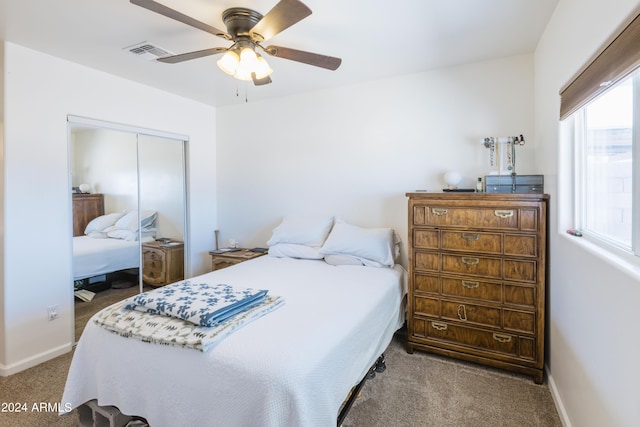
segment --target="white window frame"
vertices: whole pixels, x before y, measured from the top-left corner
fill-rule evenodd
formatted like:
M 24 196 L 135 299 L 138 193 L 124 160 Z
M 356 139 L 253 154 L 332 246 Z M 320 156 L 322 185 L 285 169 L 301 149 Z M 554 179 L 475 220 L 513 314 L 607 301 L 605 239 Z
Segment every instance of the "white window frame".
M 632 224 L 631 249 L 607 237 L 586 229 L 586 219 L 585 196 L 588 191 L 585 182 L 586 141 L 585 128 L 585 106 L 570 116 L 567 120 L 571 130 L 571 138 L 573 142 L 573 205 L 572 207 L 575 227 L 583 233 L 584 237 L 601 248 L 615 253 L 640 264 L 640 68 L 634 71 L 633 84 L 633 109 L 632 154 L 632 180 L 633 184 L 632 197 Z

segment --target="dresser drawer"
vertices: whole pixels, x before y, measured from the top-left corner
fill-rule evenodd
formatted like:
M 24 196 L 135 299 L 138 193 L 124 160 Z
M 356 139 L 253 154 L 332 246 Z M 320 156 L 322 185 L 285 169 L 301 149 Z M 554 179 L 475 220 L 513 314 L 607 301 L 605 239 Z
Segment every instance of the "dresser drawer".
M 504 234 L 504 254 L 508 256 L 537 257 L 538 255 L 537 235 L 513 234 Z
M 421 252 L 416 251 L 414 254 L 413 266 L 416 270 L 435 271 L 439 271 L 439 254 L 436 252 Z
M 505 259 L 504 262 L 504 271 L 503 276 L 505 280 L 515 281 L 535 283 L 537 280 L 537 262 L 534 260 L 527 260 Z
M 413 275 L 413 291 L 420 293 L 440 293 L 440 280 L 438 276 L 434 275 L 422 274 L 417 273 Z
M 461 231 L 447 231 L 443 230 L 441 233 L 441 249 L 452 251 L 467 251 L 480 252 L 488 254 L 500 254 L 503 252 L 502 247 L 502 234 L 498 233 L 475 232 Z
M 486 277 L 500 279 L 502 275 L 501 269 L 502 265 L 502 258 L 496 258 L 471 255 L 464 255 L 442 254 L 442 264 L 441 271 L 447 273 L 462 274 Z
M 499 303 L 502 302 L 502 285 L 498 283 L 493 283 L 485 281 L 473 279 L 449 278 L 451 277 L 442 276 L 442 294 L 444 295 L 467 298 L 482 300 Z
M 504 300 L 505 304 L 527 307 L 528 308 L 534 308 L 536 304 L 536 288 L 533 286 L 526 286 L 511 284 L 504 284 Z
M 459 325 L 444 321 L 439 321 L 417 318 L 413 320 L 413 332 L 410 338 L 416 343 L 430 346 L 447 348 L 458 352 L 464 348 L 466 353 L 488 356 L 492 353 L 496 353 L 506 359 L 515 358 L 524 361 L 527 365 L 536 364 L 537 356 L 536 352 L 537 344 L 535 337 L 523 336 L 513 333 L 497 332 L 471 326 Z
M 143 278 L 145 282 L 153 285 L 162 284 L 166 281 L 165 272 L 163 269 L 145 269 Z
M 165 255 L 164 251 L 155 249 L 147 248 L 143 248 L 143 263 L 150 266 L 155 265 L 162 265 L 165 261 Z
M 417 249 L 438 249 L 440 244 L 440 235 L 438 230 L 434 229 L 415 229 L 413 237 L 413 247 Z
M 425 323 L 425 333 L 426 337 L 452 343 L 481 349 L 494 351 L 514 356 L 518 354 L 518 337 L 514 334 L 485 330 L 464 325 L 458 325 L 448 322 L 427 320 Z
M 475 208 L 426 205 L 416 205 L 413 212 L 414 226 L 430 226 L 443 227 L 485 228 L 512 230 L 519 230 L 519 210 L 511 208 L 506 209 L 499 207 L 494 208 L 480 207 Z
M 452 320 L 471 323 L 494 328 L 501 328 L 501 309 L 497 307 L 492 307 L 474 304 L 443 300 L 442 303 L 442 318 L 448 320 Z
M 424 296 L 415 296 L 413 300 L 413 312 L 418 315 L 425 317 L 433 317 L 440 318 L 441 314 L 441 302 L 439 298 L 432 298 Z
M 442 319 L 453 321 L 473 324 L 486 327 L 502 329 L 506 331 L 529 334 L 533 335 L 535 332 L 535 313 L 531 312 L 507 309 L 496 306 L 488 306 L 458 301 L 442 300 L 442 304 L 438 306 L 436 310 L 429 314 L 435 316 L 439 313 Z M 435 308 L 436 304 L 431 306 Z
M 505 330 L 531 334 L 535 334 L 535 313 L 531 312 L 511 310 L 509 309 L 504 309 L 503 316 L 503 326 Z

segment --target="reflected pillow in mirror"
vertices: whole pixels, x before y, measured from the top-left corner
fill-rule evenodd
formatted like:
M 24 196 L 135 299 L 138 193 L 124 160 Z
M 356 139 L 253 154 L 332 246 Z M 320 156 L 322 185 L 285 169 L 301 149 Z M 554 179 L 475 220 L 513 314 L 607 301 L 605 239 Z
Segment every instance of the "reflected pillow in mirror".
M 84 232 L 85 232 L 86 236 L 95 231 L 102 232 L 107 228 L 113 225 L 125 215 L 124 213 L 112 213 L 99 216 L 90 221 L 87 225 Z
M 127 213 L 114 224 L 118 229 L 125 230 L 133 231 L 134 232 L 138 230 L 138 215 L 136 210 Z M 155 222 L 157 215 L 157 211 L 147 210 L 143 210 L 140 214 L 140 222 L 143 229 L 153 226 Z

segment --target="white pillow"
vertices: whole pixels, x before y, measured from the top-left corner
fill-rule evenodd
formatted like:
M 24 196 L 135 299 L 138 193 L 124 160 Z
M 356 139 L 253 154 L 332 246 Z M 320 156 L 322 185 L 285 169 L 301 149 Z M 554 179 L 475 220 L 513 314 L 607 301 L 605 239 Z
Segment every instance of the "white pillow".
M 137 239 L 137 232 L 129 230 L 121 229 L 116 228 L 107 232 L 107 236 L 110 238 L 120 239 L 124 240 L 133 241 Z
M 364 265 L 363 261 L 359 258 L 348 255 L 325 255 L 324 259 L 326 263 L 337 266 L 340 265 L 353 265 L 362 266 Z
M 88 235 L 92 232 L 96 231 L 100 232 L 109 227 L 114 225 L 117 221 L 125 215 L 124 213 L 112 213 L 110 214 L 103 215 L 95 218 L 88 223 L 85 229 L 84 234 Z
M 92 231 L 86 236 L 97 239 L 104 239 L 108 238 L 107 233 L 103 231 Z
M 332 227 L 334 220 L 334 216 L 286 216 L 283 220 L 273 231 L 270 239 L 266 242 L 269 246 L 281 243 L 290 243 L 315 247 L 320 247 L 324 242 Z
M 319 252 L 319 248 L 304 245 L 287 243 L 279 243 L 269 246 L 268 255 L 276 257 L 280 257 L 304 259 L 322 259 L 323 255 Z
M 138 229 L 138 216 L 137 211 L 134 210 L 127 213 L 114 224 L 118 229 L 124 230 L 137 231 Z M 152 226 L 155 222 L 157 215 L 156 211 L 147 210 L 143 210 L 140 214 L 141 219 L 140 221 L 143 229 Z
M 319 252 L 325 255 L 347 255 L 355 257 L 361 260 L 364 265 L 383 267 L 394 267 L 394 233 L 392 229 L 388 228 L 364 228 L 340 222 L 337 222 Z
M 134 231 L 122 229 L 119 229 L 115 226 L 106 229 L 106 237 L 125 240 L 130 241 L 134 241 L 138 240 L 138 231 Z M 156 229 L 148 229 L 141 232 L 143 242 L 148 241 L 154 240 Z M 147 238 L 151 238 L 151 240 L 147 240 Z

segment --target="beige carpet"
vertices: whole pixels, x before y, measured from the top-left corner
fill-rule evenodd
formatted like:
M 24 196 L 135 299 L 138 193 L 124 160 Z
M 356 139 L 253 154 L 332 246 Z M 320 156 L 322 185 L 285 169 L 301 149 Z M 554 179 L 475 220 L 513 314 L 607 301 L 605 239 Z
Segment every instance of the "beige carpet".
M 547 385 L 536 385 L 531 378 L 495 369 L 417 351 L 409 355 L 404 348 L 404 335 L 398 333 L 385 353 L 387 370 L 365 383 L 361 396 L 355 403 L 342 426 L 393 427 L 436 426 L 443 427 L 475 426 L 561 427 L 562 425 Z
M 398 333 L 385 353 L 387 370 L 367 382 L 359 397 L 342 425 L 346 427 L 359 427 L 486 426 L 562 426 L 547 385 L 535 385 L 530 378 L 476 365 L 419 352 L 410 355 L 404 350 L 403 335 Z M 42 404 L 60 403 L 72 352 L 35 367 L 9 377 L 0 377 L 0 403 L 26 403 L 27 412 L 0 412 L 0 426 L 25 427 L 76 426 L 77 420 L 75 413 L 66 417 L 58 417 L 57 412 L 32 410 Z M 101 293 L 90 303 L 82 303 L 82 314 L 76 323 L 88 320 L 91 304 L 95 310 L 127 296 L 132 290 L 114 290 Z M 84 324 L 77 326 L 81 331 Z

